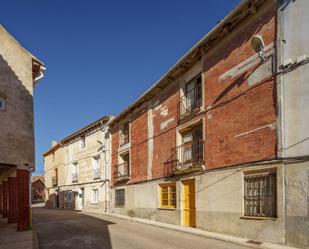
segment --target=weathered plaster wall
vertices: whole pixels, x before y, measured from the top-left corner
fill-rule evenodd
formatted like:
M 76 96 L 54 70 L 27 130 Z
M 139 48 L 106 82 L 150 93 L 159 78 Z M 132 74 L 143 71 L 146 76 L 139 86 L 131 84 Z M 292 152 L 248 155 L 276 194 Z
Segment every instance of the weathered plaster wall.
M 197 227 L 209 231 L 230 234 L 236 236 L 248 238 L 260 241 L 265 241 L 282 244 L 284 243 L 284 219 L 283 180 L 283 173 L 281 165 L 265 165 L 263 166 L 251 166 L 233 169 L 211 172 L 196 177 L 196 191 Z M 278 217 L 274 219 L 243 219 L 244 213 L 244 204 L 243 195 L 244 189 L 243 172 L 247 171 L 271 168 L 277 167 L 277 213 Z
M 285 165 L 285 173 L 286 203 L 286 240 L 287 244 L 296 246 L 302 248 L 309 248 L 309 162 L 304 162 L 302 163 L 293 163 Z
M 281 121 L 282 137 L 281 144 L 279 151 L 279 156 L 290 157 L 308 155 L 309 141 L 309 112 L 305 111 L 309 105 L 309 63 L 288 72 L 279 77 L 279 91 L 281 92 L 279 104 L 281 111 Z M 289 1 L 291 0 L 281 0 L 281 7 L 278 12 L 278 31 L 281 37 L 278 43 L 279 48 L 278 61 L 279 71 L 281 66 L 289 61 L 295 63 L 298 57 L 303 56 L 309 59 L 309 37 L 308 28 L 309 18 L 308 14 L 309 10 L 309 2 L 305 0 Z

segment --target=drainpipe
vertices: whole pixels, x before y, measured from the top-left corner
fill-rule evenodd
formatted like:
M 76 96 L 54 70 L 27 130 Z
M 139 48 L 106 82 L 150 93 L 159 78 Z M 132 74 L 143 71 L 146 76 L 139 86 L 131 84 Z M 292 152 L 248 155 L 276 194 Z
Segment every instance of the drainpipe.
M 101 120 L 102 132 L 104 144 L 102 142 L 102 153 L 104 153 L 104 184 L 105 182 L 104 186 L 105 194 L 104 198 L 105 206 L 105 210 L 103 211 L 107 212 L 107 182 L 106 173 L 107 168 L 106 164 L 107 166 L 106 155 L 106 143 L 105 139 L 104 135 L 105 137 L 105 132 L 107 131 L 106 127 L 103 123 Z
M 44 77 L 44 73 L 46 70 L 47 69 L 43 66 L 40 66 L 40 74 L 35 78 L 34 79 L 34 83 L 38 82 L 40 80 Z

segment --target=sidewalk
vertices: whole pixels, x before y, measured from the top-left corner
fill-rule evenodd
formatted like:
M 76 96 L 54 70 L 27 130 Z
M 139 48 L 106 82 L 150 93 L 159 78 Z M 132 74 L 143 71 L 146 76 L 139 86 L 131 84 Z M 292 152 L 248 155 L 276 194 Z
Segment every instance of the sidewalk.
M 167 229 L 188 233 L 207 238 L 215 239 L 235 244 L 252 248 L 263 249 L 298 249 L 294 247 L 285 246 L 269 243 L 264 242 L 260 244 L 250 243 L 253 240 L 233 236 L 210 232 L 194 228 L 188 227 L 183 227 L 164 223 L 150 220 L 122 215 L 111 213 L 100 214 L 96 213 L 82 212 L 88 215 L 104 219 L 104 216 L 108 216 L 127 220 L 129 221 L 142 223 L 151 225 Z
M 16 224 L 7 224 L 7 219 L 1 218 L 0 219 L 0 249 L 33 249 L 33 232 L 32 230 L 23 232 L 17 232 L 16 229 Z

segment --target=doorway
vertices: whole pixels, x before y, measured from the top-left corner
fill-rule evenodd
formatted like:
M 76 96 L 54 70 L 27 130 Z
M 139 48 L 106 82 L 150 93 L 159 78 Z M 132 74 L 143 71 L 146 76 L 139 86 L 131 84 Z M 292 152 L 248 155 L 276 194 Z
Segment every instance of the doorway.
M 183 225 L 186 226 L 195 227 L 196 225 L 196 219 L 195 200 L 195 183 L 194 179 L 190 179 L 192 180 L 188 180 L 182 181 L 183 185 L 183 197 L 182 195 L 183 201 L 183 206 L 182 213 Z

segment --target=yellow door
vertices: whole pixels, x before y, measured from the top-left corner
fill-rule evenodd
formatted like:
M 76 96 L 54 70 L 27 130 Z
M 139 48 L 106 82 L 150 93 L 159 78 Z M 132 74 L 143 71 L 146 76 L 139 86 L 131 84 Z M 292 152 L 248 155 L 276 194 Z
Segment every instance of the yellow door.
M 196 223 L 195 222 L 195 184 L 194 180 L 186 180 L 188 181 L 183 181 L 183 224 L 184 226 L 188 226 L 195 227 Z

